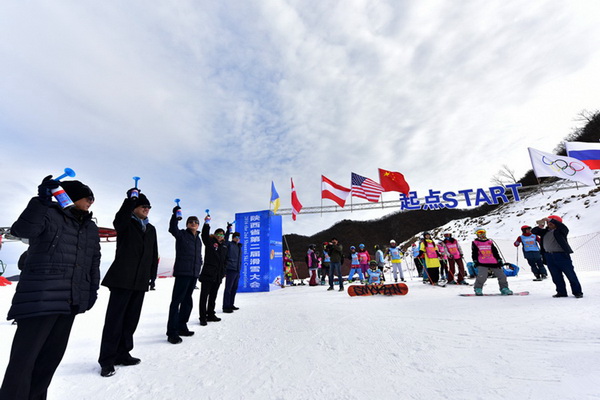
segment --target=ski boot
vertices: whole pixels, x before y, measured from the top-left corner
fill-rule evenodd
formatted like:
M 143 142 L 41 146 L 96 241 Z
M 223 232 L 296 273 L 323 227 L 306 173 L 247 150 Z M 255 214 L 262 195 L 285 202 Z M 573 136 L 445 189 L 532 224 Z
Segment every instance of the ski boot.
M 483 293 L 481 288 L 475 288 L 474 291 L 476 296 L 483 296 Z
M 511 295 L 514 293 L 508 288 L 503 288 L 500 290 L 501 294 L 502 295 Z

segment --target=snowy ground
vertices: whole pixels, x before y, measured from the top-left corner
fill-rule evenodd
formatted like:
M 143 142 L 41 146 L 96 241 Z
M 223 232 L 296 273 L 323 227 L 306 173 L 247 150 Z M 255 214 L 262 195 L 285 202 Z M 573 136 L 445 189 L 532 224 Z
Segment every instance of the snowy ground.
M 458 293 L 472 292 L 472 287 L 433 287 L 409 280 L 410 291 L 407 296 L 350 298 L 345 292 L 327 292 L 325 287 L 295 286 L 268 293 L 239 294 L 237 304 L 241 309 L 233 314 L 218 314 L 223 320 L 204 327 L 198 325 L 196 305 L 189 327 L 197 333 L 177 346 L 167 343 L 165 333 L 168 308 L 173 278 L 159 279 L 156 291 L 147 294 L 133 354 L 143 360 L 139 366 L 117 368 L 116 376 L 100 378 L 97 359 L 108 290 L 102 287 L 98 302 L 92 311 L 77 317 L 66 354 L 50 387 L 49 399 L 352 399 L 369 398 L 392 399 L 600 399 L 596 378 L 600 375 L 600 323 L 598 317 L 600 302 L 600 272 L 579 273 L 585 298 L 551 298 L 555 288 L 551 281 L 533 282 L 531 272 L 523 271 L 520 276 L 508 278 L 513 291 L 529 290 L 531 295 L 523 297 L 459 297 Z M 4 372 L 15 327 L 2 321 L 0 331 L 5 344 L 0 350 L 0 369 Z M 6 315 L 14 289 L 14 285 L 0 288 L 0 315 Z M 483 292 L 498 292 L 497 280 L 489 279 Z

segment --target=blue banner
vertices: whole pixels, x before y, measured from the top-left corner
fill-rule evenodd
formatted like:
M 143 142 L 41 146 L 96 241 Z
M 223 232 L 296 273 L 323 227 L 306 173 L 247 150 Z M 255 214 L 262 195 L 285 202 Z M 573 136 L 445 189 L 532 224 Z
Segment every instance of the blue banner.
M 282 218 L 278 215 L 273 215 L 270 210 L 243 213 L 236 214 L 236 230 L 241 234 L 240 239 L 242 243 L 242 262 L 238 292 L 262 292 L 281 288 L 283 270 L 282 247 Z

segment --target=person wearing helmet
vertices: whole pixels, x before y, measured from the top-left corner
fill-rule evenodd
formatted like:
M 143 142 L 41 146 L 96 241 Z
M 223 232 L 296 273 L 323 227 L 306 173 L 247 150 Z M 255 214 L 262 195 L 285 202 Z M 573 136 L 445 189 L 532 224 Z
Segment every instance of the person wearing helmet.
M 382 282 L 382 273 L 378 268 L 377 261 L 373 260 L 372 259 L 369 263 L 370 268 L 367 272 L 368 282 L 366 283 L 370 285 L 375 284 L 381 284 Z
M 380 245 L 375 245 L 374 248 L 376 252 L 375 253 L 375 260 L 377 264 L 378 268 L 381 272 L 381 278 L 382 282 L 385 282 L 385 277 L 383 272 L 384 270 L 385 262 L 385 258 L 384 253 Z
M 420 248 L 420 252 L 429 281 L 433 285 L 439 285 L 439 268 L 440 270 L 439 252 L 438 247 L 432 239 L 430 232 L 425 232 L 419 248 Z M 426 283 L 428 281 L 423 281 Z M 424 275 L 425 277 L 425 270 Z
M 570 255 L 573 251 L 570 246 L 567 239 L 569 230 L 563 222 L 562 218 L 556 215 L 552 215 L 537 221 L 538 226 L 532 229 L 532 233 L 541 236 L 541 251 L 545 259 L 557 292 L 553 297 L 568 297 L 566 286 L 563 275 L 566 276 L 569 281 L 572 293 L 577 299 L 583 297 L 582 289 L 574 268 Z
M 364 274 L 362 275 L 366 274 L 369 269 L 369 263 L 371 259 L 370 255 L 366 249 L 364 244 L 359 244 L 358 256 L 360 265 L 361 271 Z
M 419 243 L 413 243 L 411 247 L 413 260 L 416 270 L 417 268 L 418 277 L 423 277 L 423 269 L 422 258 L 420 254 L 420 252 Z
M 458 241 L 454 238 L 450 232 L 444 232 L 444 242 L 448 255 L 448 274 L 449 284 L 455 282 L 458 284 L 469 285 L 465 280 L 465 268 L 463 260 L 463 251 Z M 455 275 L 455 266 L 458 266 L 458 276 Z
M 395 240 L 390 240 L 390 246 L 387 251 L 386 255 L 390 261 L 392 266 L 392 271 L 394 279 L 394 282 L 398 283 L 398 274 L 402 282 L 405 282 L 402 266 L 402 254 L 401 250 L 397 245 Z
M 320 280 L 321 285 L 325 285 L 326 281 L 326 276 L 328 276 L 330 267 L 331 259 L 329 254 L 327 250 L 328 242 L 324 242 L 323 245 L 323 254 L 321 263 L 320 278 L 321 282 Z
M 317 272 L 319 265 L 318 256 L 315 250 L 316 246 L 312 244 L 308 246 L 307 253 L 305 257 L 306 263 L 309 270 L 310 278 L 309 282 L 309 286 L 318 286 L 317 279 Z
M 509 288 L 507 278 L 504 272 L 502 259 L 500 255 L 499 251 L 493 241 L 487 238 L 485 229 L 480 228 L 475 231 L 477 238 L 473 240 L 471 248 L 473 261 L 478 270 L 478 272 L 474 287 L 475 294 L 479 297 L 483 295 L 482 289 L 484 284 L 488 277 L 488 271 L 490 268 L 498 279 L 501 295 L 512 295 L 513 293 Z
M 540 281 L 547 278 L 547 273 L 543 263 L 539 245 L 541 238 L 531 232 L 532 227 L 524 224 L 521 228 L 522 234 L 518 237 L 514 243 L 514 247 L 518 247 L 521 243 L 523 246 L 523 252 L 524 256 L 531 268 L 532 272 L 535 276 L 534 281 Z
M 362 271 L 360 267 L 359 257 L 357 252 L 355 246 L 351 246 L 350 249 L 350 253 L 348 257 L 350 259 L 351 263 L 350 271 L 347 279 L 348 283 L 352 283 L 353 279 L 355 273 L 358 273 L 360 281 L 362 282 L 364 281 L 364 277 Z

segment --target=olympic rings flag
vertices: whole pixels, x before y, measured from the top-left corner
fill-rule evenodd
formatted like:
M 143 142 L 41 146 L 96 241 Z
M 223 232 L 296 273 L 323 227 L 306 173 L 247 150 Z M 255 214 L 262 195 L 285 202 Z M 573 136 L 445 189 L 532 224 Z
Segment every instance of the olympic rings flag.
M 542 152 L 538 150 L 529 147 L 528 149 L 533 169 L 536 177 L 544 177 L 553 176 L 579 182 L 589 186 L 596 186 L 594 179 L 594 173 L 585 163 L 575 158 Z

